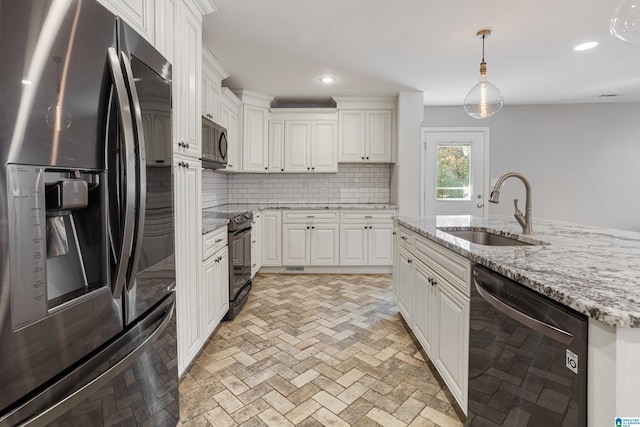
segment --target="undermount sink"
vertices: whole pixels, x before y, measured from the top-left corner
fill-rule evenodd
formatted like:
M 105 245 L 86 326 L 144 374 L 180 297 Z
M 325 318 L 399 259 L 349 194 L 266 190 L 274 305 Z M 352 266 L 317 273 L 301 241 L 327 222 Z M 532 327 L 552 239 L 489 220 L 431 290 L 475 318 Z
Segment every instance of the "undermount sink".
M 519 236 L 515 237 L 506 236 L 497 231 L 480 227 L 438 227 L 437 229 L 453 236 L 470 242 L 475 244 L 489 246 L 530 246 L 547 245 L 548 243 L 526 237 Z

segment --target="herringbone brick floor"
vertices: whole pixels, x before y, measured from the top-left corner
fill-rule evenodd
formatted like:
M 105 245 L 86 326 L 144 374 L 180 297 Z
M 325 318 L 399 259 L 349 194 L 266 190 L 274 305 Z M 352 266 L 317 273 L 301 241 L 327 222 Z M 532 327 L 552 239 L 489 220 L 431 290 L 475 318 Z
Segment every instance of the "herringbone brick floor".
M 461 426 L 451 395 L 443 386 L 430 362 L 426 362 L 403 323 L 393 300 L 390 275 L 291 275 L 261 274 L 256 277 L 249 302 L 234 321 L 222 323 L 180 383 L 181 426 L 432 426 Z

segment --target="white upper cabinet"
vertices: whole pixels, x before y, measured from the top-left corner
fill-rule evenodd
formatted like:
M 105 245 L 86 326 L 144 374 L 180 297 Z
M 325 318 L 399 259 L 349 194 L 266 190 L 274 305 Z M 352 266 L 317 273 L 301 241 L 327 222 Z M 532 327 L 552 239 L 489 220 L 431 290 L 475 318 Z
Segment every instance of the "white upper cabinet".
M 365 123 L 366 127 L 365 138 L 365 160 L 373 162 L 392 162 L 392 143 L 393 139 L 392 130 L 392 110 L 372 110 L 365 112 Z
M 393 110 L 342 110 L 339 115 L 340 128 L 339 132 L 340 150 L 339 162 L 369 162 L 388 163 L 392 162 L 393 132 Z
M 311 112 L 300 109 L 272 109 L 269 122 L 269 172 L 293 172 L 297 173 L 326 172 L 337 172 L 337 122 L 338 116 L 334 109 Z
M 339 111 L 338 156 L 338 162 L 361 163 L 371 162 L 384 163 L 390 163 L 394 161 L 393 157 L 395 138 L 395 117 L 397 106 L 397 97 L 334 97 Z
M 284 120 L 269 120 L 269 139 L 268 143 L 269 159 L 269 172 L 285 172 L 284 166 L 285 126 Z
M 178 8 L 177 3 L 180 0 L 165 0 L 163 1 L 157 1 L 155 7 L 155 23 L 154 27 L 155 31 L 154 43 L 156 48 L 168 61 L 174 64 L 175 60 L 175 25 L 177 18 L 177 12 Z
M 294 121 L 285 121 L 284 158 L 284 168 L 286 172 L 311 172 L 310 162 L 311 134 L 311 124 L 309 121 L 298 120 Z
M 222 87 L 222 102 L 220 108 L 220 124 L 227 129 L 227 134 L 228 152 L 227 150 L 228 162 L 225 171 L 232 171 L 237 172 L 241 170 L 241 125 L 242 106 L 240 101 L 230 89 Z
M 156 3 L 161 4 L 164 0 L 98 0 L 98 2 L 115 14 L 121 17 L 140 34 L 151 43 L 155 44 L 154 35 L 155 12 L 154 9 Z
M 173 69 L 174 75 L 174 92 L 175 96 L 174 111 L 176 111 L 176 142 L 175 152 L 201 158 L 201 89 L 202 37 L 201 16 L 189 8 L 186 4 L 178 2 L 178 19 L 176 25 L 176 56 Z
M 210 51 L 205 48 L 203 50 L 202 75 L 202 115 L 215 122 L 220 123 L 221 106 L 223 97 L 221 85 L 222 80 L 228 78 L 229 74 Z
M 268 96 L 245 90 L 234 90 L 234 92 L 242 102 L 242 172 L 267 172 L 269 168 L 269 125 L 268 121 L 269 107 L 272 98 Z

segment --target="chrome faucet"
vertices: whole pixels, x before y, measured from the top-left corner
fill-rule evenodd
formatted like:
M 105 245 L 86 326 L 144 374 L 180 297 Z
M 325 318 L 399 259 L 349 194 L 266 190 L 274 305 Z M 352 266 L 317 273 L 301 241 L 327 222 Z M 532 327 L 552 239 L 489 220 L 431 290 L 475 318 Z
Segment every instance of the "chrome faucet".
M 527 235 L 532 234 L 532 217 L 531 194 L 531 188 L 527 179 L 521 174 L 513 172 L 509 172 L 499 177 L 490 196 L 489 201 L 493 203 L 499 203 L 499 190 L 503 183 L 507 178 L 514 177 L 519 178 L 524 184 L 526 192 L 525 214 L 524 216 L 518 207 L 518 199 L 514 199 L 514 203 L 515 211 L 514 216 L 523 229 L 523 234 Z

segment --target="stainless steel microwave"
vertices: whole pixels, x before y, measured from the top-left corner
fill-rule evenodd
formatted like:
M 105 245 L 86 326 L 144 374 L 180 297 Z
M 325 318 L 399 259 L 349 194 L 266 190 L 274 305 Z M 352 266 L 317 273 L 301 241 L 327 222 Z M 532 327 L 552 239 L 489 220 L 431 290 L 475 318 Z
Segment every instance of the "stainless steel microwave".
M 210 169 L 222 169 L 226 168 L 228 160 L 227 153 L 227 129 L 203 116 L 202 119 L 202 167 Z

